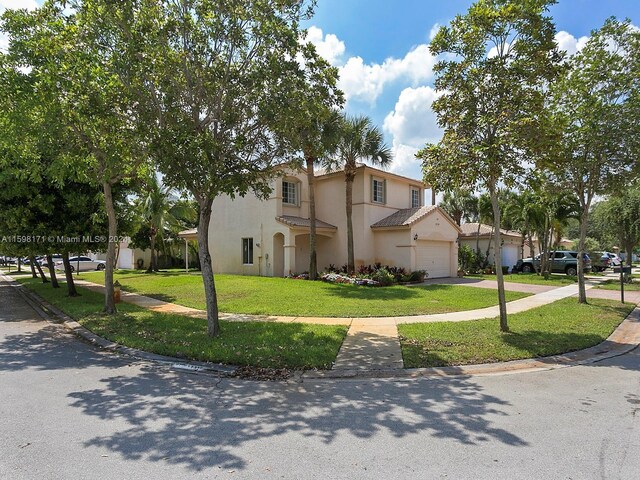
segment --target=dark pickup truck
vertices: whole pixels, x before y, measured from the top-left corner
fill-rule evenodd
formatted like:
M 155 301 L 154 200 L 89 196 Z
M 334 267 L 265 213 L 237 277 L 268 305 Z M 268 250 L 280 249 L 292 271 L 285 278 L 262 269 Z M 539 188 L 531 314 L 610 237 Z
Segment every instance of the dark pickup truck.
M 553 259 L 551 266 L 551 273 L 566 273 L 567 275 L 574 276 L 577 274 L 577 266 L 578 252 L 572 251 L 557 251 L 549 254 Z M 525 258 L 518 261 L 514 270 L 526 273 L 530 273 L 540 269 L 540 260 L 541 256 L 540 254 L 533 258 Z M 583 270 L 586 272 L 591 272 L 591 261 L 588 255 L 584 253 L 584 266 Z

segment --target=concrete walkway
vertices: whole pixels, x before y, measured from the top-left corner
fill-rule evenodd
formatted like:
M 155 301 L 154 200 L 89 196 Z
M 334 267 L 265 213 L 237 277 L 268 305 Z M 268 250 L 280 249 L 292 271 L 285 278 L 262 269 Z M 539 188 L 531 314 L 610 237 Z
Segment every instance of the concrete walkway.
M 389 371 L 404 368 L 397 328 L 398 324 L 456 321 L 468 321 L 499 317 L 499 306 L 492 307 L 440 314 L 392 317 L 333 318 L 319 317 L 264 316 L 222 313 L 219 318 L 228 321 L 261 321 L 274 322 L 348 325 L 349 329 L 336 359 L 333 370 L 345 372 L 379 370 Z M 507 303 L 508 314 L 518 313 L 539 307 L 578 294 L 578 286 L 574 284 L 557 288 L 547 286 L 509 283 L 508 290 L 515 285 L 523 286 L 522 290 L 531 293 L 536 290 L 543 290 L 533 295 Z M 159 312 L 206 318 L 205 311 L 166 302 L 130 292 L 122 292 L 122 301 Z M 472 285 L 487 288 L 496 281 L 470 279 L 446 279 L 440 283 Z M 104 294 L 104 286 L 93 283 L 79 280 L 78 285 Z M 607 279 L 607 277 L 587 278 L 587 288 L 591 293 L 593 287 Z M 600 298 L 610 298 L 615 291 L 596 290 L 604 294 L 596 294 Z

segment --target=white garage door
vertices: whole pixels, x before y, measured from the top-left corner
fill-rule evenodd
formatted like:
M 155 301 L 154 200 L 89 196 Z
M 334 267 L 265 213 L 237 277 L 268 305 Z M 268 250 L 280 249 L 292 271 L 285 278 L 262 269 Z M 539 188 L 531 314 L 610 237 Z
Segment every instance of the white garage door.
M 517 262 L 518 258 L 519 247 L 515 245 L 503 245 L 502 248 L 501 258 L 503 266 L 508 266 L 510 271 Z
M 442 278 L 451 276 L 450 266 L 451 242 L 431 241 L 418 241 L 416 248 L 416 264 L 417 269 L 422 269 L 426 270 L 428 274 L 428 278 Z

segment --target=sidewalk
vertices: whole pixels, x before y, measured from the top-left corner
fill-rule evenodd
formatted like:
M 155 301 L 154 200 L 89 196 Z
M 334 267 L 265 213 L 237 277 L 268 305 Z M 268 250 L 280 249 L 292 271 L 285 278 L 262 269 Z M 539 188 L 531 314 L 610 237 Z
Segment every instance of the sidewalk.
M 499 316 L 499 307 L 496 306 L 472 310 L 439 314 L 398 317 L 374 317 L 346 318 L 263 316 L 222 313 L 219 318 L 228 321 L 259 321 L 291 323 L 292 322 L 318 324 L 337 324 L 350 326 L 332 369 L 339 372 L 403 369 L 403 362 L 397 328 L 397 324 L 414 323 L 471 321 Z M 578 294 L 578 286 L 574 284 L 563 287 L 549 289 L 548 285 L 543 292 L 507 303 L 508 314 L 518 313 L 539 307 Z M 122 292 L 122 301 L 163 313 L 171 313 L 202 318 L 207 318 L 204 311 L 166 302 L 130 292 Z M 78 285 L 104 294 L 104 286 L 85 281 L 76 281 Z M 587 279 L 588 290 L 607 279 L 604 277 Z
M 221 318 L 234 321 L 265 321 L 284 322 L 303 321 L 307 323 L 342 323 L 350 327 L 332 370 L 303 372 L 302 379 L 373 377 L 379 378 L 394 377 L 403 378 L 451 375 L 490 375 L 545 370 L 595 362 L 626 353 L 640 344 L 640 308 L 636 308 L 611 335 L 605 342 L 585 350 L 549 357 L 498 363 L 438 368 L 404 369 L 396 324 L 423 321 L 446 321 L 466 313 L 466 319 L 461 317 L 454 321 L 475 320 L 494 313 L 492 308 L 446 314 L 409 317 L 335 319 L 295 317 L 268 317 L 248 315 L 222 314 Z M 206 318 L 206 312 L 158 300 L 133 293 L 123 292 L 123 301 L 156 311 Z M 523 311 L 577 294 L 577 285 L 570 285 L 506 304 L 510 312 Z M 150 354 L 108 342 L 87 331 L 83 337 L 103 348 L 162 363 L 175 363 L 176 359 Z M 619 299 L 619 292 L 592 288 L 608 278 L 601 277 L 588 281 L 588 297 Z M 104 286 L 84 281 L 77 281 L 78 285 L 99 292 L 104 292 Z M 640 302 L 640 292 L 625 292 L 625 300 L 636 303 Z M 194 371 L 207 371 L 208 365 L 194 365 Z M 83 329 L 78 324 L 70 330 Z M 10 277 L 5 277 L 17 285 Z M 522 300 L 531 300 L 527 304 Z

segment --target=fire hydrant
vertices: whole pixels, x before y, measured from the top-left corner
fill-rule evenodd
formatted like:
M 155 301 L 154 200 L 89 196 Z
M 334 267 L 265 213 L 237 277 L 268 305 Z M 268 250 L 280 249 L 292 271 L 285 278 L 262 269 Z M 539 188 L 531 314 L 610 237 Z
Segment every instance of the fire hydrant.
M 113 293 L 114 303 L 120 303 L 121 299 L 121 285 L 117 280 L 114 284 L 114 291 Z

